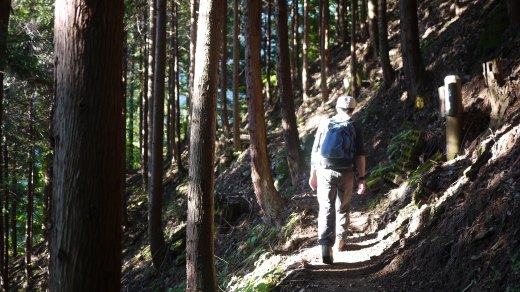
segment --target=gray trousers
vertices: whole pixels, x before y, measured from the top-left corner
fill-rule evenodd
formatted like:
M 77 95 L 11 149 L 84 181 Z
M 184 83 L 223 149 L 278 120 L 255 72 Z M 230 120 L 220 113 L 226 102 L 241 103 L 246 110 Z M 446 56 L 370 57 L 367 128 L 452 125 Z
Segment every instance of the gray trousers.
M 353 191 L 353 181 L 354 175 L 352 169 L 340 172 L 329 169 L 317 169 L 317 195 L 319 206 L 318 229 L 318 242 L 322 245 L 333 246 L 336 239 L 342 239 L 346 238 L 349 221 L 350 203 Z

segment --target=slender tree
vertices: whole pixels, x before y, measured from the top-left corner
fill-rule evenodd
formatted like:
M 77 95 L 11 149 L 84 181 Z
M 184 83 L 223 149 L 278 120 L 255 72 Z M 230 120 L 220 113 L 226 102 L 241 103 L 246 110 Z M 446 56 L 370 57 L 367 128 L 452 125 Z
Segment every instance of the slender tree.
M 161 221 L 162 217 L 162 197 L 164 192 L 163 183 L 163 168 L 164 114 L 165 84 L 166 35 L 166 0 L 156 0 L 157 7 L 156 28 L 156 35 L 154 77 L 154 83 L 153 110 L 152 119 L 153 125 L 151 135 L 152 137 L 150 146 L 151 152 L 151 161 L 150 165 L 151 175 L 149 183 L 148 221 L 148 233 L 153 264 L 156 268 L 160 270 L 165 257 L 166 249 Z
M 16 216 L 18 207 L 18 203 L 20 199 L 18 194 L 16 191 L 16 175 L 17 177 L 16 169 L 17 165 L 15 159 L 12 159 L 12 163 L 11 181 L 11 185 L 10 189 L 12 190 L 11 195 L 11 201 L 9 215 L 10 215 L 9 222 L 10 226 L 10 230 L 11 254 L 14 259 L 18 256 L 18 237 L 17 220 Z
M 350 70 L 351 68 L 350 74 L 351 78 L 350 83 L 351 95 L 356 99 L 359 95 L 359 85 L 357 81 L 357 68 L 356 45 L 356 40 L 357 12 L 357 8 L 356 1 L 351 1 L 351 47 L 350 45 L 351 53 L 351 65 Z
M 322 98 L 323 102 L 327 102 L 329 97 L 329 92 L 327 80 L 328 78 L 329 52 L 329 0 L 320 0 L 320 10 L 319 8 L 320 16 L 320 55 L 321 63 L 320 61 L 321 75 L 321 90 Z
M 191 100 L 193 95 L 194 87 L 195 58 L 196 54 L 197 28 L 197 24 L 199 9 L 199 0 L 191 0 L 190 3 L 190 52 L 189 50 L 190 55 L 189 80 L 189 90 L 186 103 L 188 107 L 188 113 L 186 117 L 186 126 L 185 133 L 189 132 L 189 128 L 191 125 L 192 104 Z M 189 135 L 186 135 L 186 139 L 189 140 Z
M 4 75 L 7 57 L 7 38 L 11 8 L 11 0 L 0 0 L 0 137 L 3 137 L 2 133 L 3 115 L 4 84 Z M 1 233 L 2 239 L 0 242 L 0 250 L 1 252 L 0 257 L 2 257 L 1 266 L 3 270 L 2 277 L 2 282 L 6 292 L 8 290 L 6 284 L 8 280 L 4 267 L 7 267 L 7 262 L 3 262 L 3 257 L 4 251 L 7 252 L 7 249 L 3 239 L 4 231 L 2 227 Z M 0 185 L 7 186 L 7 172 L 0 180 Z M 4 193 L 4 198 L 0 200 L 0 202 L 4 201 L 7 202 L 7 193 Z M 3 209 L 1 202 L 0 206 L 0 217 L 4 218 L 2 212 Z M 4 225 L 1 219 L 0 224 Z M 3 149 L 7 150 L 6 147 Z M 1 152 L 0 157 L 2 157 Z
M 299 23 L 298 16 L 299 18 L 298 5 L 299 0 L 292 0 L 292 22 L 291 20 L 292 28 L 292 49 L 289 55 L 291 56 L 291 62 L 290 64 L 293 88 L 295 91 L 298 83 L 297 80 L 299 80 L 299 72 L 298 68 L 299 68 L 298 62 L 299 58 L 299 36 L 298 31 Z
M 148 0 L 149 20 L 148 58 L 147 93 L 146 97 L 148 105 L 146 114 L 148 137 L 147 141 L 148 145 L 147 149 L 148 155 L 147 165 L 148 171 L 147 175 L 148 179 L 148 186 L 147 184 L 148 193 L 151 194 L 150 187 L 150 183 L 152 172 L 153 133 L 154 131 L 153 126 L 154 116 L 153 118 L 154 110 L 154 98 L 155 90 L 154 86 L 155 78 L 155 69 L 156 37 L 157 37 L 156 28 L 157 20 L 156 22 L 157 12 L 156 8 L 157 6 L 157 0 Z
M 3 173 L 4 191 L 3 193 L 5 210 L 3 218 L 3 232 L 0 236 L 4 239 L 4 243 L 5 243 L 3 252 L 0 256 L 4 257 L 3 258 L 2 273 L 2 279 L 3 287 L 4 291 L 9 291 L 9 211 L 9 188 L 8 184 L 9 176 L 9 162 L 8 158 L 7 137 L 4 135 L 2 146 L 3 151 Z
M 277 57 L 278 79 L 280 98 L 283 133 L 287 154 L 287 161 L 293 186 L 297 184 L 299 179 L 303 177 L 306 170 L 300 145 L 298 130 L 295 113 L 294 98 L 292 87 L 292 80 L 290 77 L 289 50 L 288 39 L 287 16 L 287 0 L 277 0 L 276 10 L 277 20 L 277 31 L 278 39 L 277 46 L 278 52 Z
M 187 245 L 187 291 L 217 291 L 214 253 L 214 176 L 216 117 L 216 109 L 218 85 L 218 75 L 219 57 L 222 38 L 220 32 L 224 19 L 225 0 L 203 0 L 200 6 L 201 10 L 198 25 L 197 53 L 193 101 L 193 113 L 191 130 L 189 168 L 189 175 L 190 179 L 188 193 Z
M 271 47 L 272 39 L 271 34 L 272 2 L 274 0 L 267 0 L 266 3 L 267 7 L 266 26 L 266 34 L 265 32 L 266 38 L 265 48 L 266 76 L 266 95 L 269 105 L 275 104 L 274 97 L 271 92 Z
M 56 112 L 54 122 L 55 145 L 53 199 L 53 224 L 51 240 L 49 290 L 54 291 L 119 291 L 121 287 L 121 263 L 122 239 L 121 220 L 122 182 L 122 147 L 120 140 L 123 126 L 121 120 L 123 93 L 121 83 L 123 31 L 123 0 L 110 1 L 58 0 L 55 6 L 55 56 Z
M 379 52 L 379 38 L 378 21 L 377 0 L 368 0 L 368 26 L 369 30 L 370 42 L 372 49 L 374 59 L 377 59 Z
M 310 46 L 309 37 L 310 24 L 309 17 L 309 0 L 303 0 L 303 36 L 302 59 L 302 83 L 303 99 L 304 101 L 308 100 L 309 96 L 309 82 L 308 78 L 309 58 L 309 44 Z
M 240 137 L 240 127 L 241 119 L 240 115 L 239 94 L 239 78 L 240 46 L 239 39 L 240 29 L 239 6 L 239 0 L 234 0 L 233 19 L 234 23 L 233 40 L 233 133 L 234 147 L 236 151 L 242 151 L 242 147 Z
M 149 89 L 148 76 L 150 71 L 149 62 L 150 43 L 148 40 L 150 39 L 149 26 L 149 9 L 147 8 L 144 13 L 144 49 L 142 52 L 141 56 L 143 60 L 141 63 L 144 67 L 142 79 L 141 78 L 142 89 L 140 93 L 140 119 L 141 163 L 142 185 L 143 190 L 147 191 L 148 185 L 148 163 L 149 155 L 148 151 L 149 147 L 149 123 L 148 118 L 149 106 L 148 93 Z
M 173 21 L 173 28 L 175 42 L 174 47 L 174 54 L 173 52 L 174 59 L 173 63 L 174 67 L 174 85 L 175 107 L 175 116 L 176 124 L 175 130 L 176 138 L 176 152 L 175 150 L 176 156 L 177 167 L 180 172 L 184 171 L 181 158 L 182 151 L 181 144 L 181 113 L 180 100 L 179 69 L 179 34 L 178 17 L 179 13 L 178 9 L 178 5 L 176 1 L 172 1 L 173 11 L 172 15 Z
M 378 13 L 379 17 L 378 21 L 379 33 L 379 39 L 380 61 L 383 73 L 383 79 L 385 88 L 389 88 L 392 84 L 395 77 L 395 73 L 390 63 L 389 52 L 388 38 L 387 17 L 387 9 L 386 0 L 378 0 Z
M 32 289 L 32 263 L 31 258 L 32 254 L 33 224 L 34 200 L 35 186 L 35 148 L 34 144 L 35 136 L 35 129 L 34 124 L 35 114 L 34 101 L 32 97 L 29 103 L 29 132 L 30 140 L 28 165 L 27 180 L 27 201 L 26 210 L 25 243 L 25 271 L 27 283 L 26 286 Z
M 221 106 L 222 104 L 221 113 L 221 118 L 224 135 L 228 139 L 230 132 L 230 127 L 228 118 L 227 103 L 227 62 L 228 58 L 227 53 L 227 31 L 228 33 L 227 24 L 227 15 L 228 17 L 227 0 L 225 6 L 222 27 L 222 46 L 221 69 L 220 89 L 221 97 Z
M 261 5 L 260 1 L 252 0 L 244 0 L 245 41 L 246 45 L 245 51 L 247 92 L 249 99 L 249 108 L 248 106 L 250 145 L 252 174 L 253 185 L 257 200 L 268 221 L 277 221 L 282 205 L 282 200 L 280 195 L 275 188 L 270 169 L 270 164 L 267 149 L 267 142 L 265 124 L 265 114 L 263 106 L 264 99 L 261 92 L 260 55 L 260 39 Z
M 425 81 L 425 70 L 420 49 L 418 25 L 417 10 L 417 2 L 414 0 L 400 0 L 399 4 L 401 35 L 401 46 L 403 61 L 403 65 L 405 76 L 405 82 L 407 86 L 409 100 L 416 103 L 414 104 L 420 108 L 421 100 L 424 102 L 424 93 L 422 92 Z

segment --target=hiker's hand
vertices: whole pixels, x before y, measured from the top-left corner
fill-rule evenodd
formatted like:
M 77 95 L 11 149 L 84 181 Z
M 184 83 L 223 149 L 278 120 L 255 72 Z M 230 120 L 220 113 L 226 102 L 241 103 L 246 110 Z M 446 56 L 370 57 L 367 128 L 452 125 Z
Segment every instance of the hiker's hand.
M 362 181 L 360 181 L 358 185 L 358 189 L 357 191 L 358 195 L 364 195 L 364 194 L 366 190 L 366 183 L 363 179 Z
M 310 176 L 309 181 L 309 185 L 313 191 L 316 190 L 317 186 L 317 178 L 315 172 L 313 172 Z

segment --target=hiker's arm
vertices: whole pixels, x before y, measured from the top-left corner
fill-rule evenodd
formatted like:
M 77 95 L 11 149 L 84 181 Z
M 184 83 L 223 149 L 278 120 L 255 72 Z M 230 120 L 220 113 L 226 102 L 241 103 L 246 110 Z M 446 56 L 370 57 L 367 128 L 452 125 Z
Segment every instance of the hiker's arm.
M 360 178 L 358 185 L 358 189 L 357 193 L 360 195 L 362 195 L 365 193 L 366 189 L 366 181 L 365 176 L 366 178 L 365 167 L 365 155 L 359 155 L 358 158 L 358 174 Z
M 324 130 L 323 126 L 324 124 L 325 123 L 321 122 L 316 133 L 311 153 L 311 169 L 309 177 L 309 185 L 313 191 L 317 188 L 316 166 L 317 168 L 318 161 L 320 157 L 319 153 L 318 153 L 320 145 L 319 144 L 321 140 L 321 136 Z

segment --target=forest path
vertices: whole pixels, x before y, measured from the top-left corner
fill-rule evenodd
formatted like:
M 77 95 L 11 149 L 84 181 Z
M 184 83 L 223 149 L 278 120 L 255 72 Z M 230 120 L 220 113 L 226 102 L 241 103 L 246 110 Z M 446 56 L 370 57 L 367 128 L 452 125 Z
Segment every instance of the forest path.
M 371 232 L 367 232 L 372 217 L 377 215 L 370 211 L 364 211 L 351 213 L 351 222 L 349 228 L 354 233 L 348 238 L 347 251 L 340 252 L 334 246 L 334 265 L 327 265 L 322 263 L 321 254 L 321 247 L 317 244 L 309 248 L 302 248 L 298 254 L 292 255 L 286 259 L 287 269 L 286 276 L 280 284 L 276 287 L 275 291 L 384 291 L 385 287 L 372 280 L 385 267 L 390 264 L 400 243 L 400 239 L 404 236 L 402 227 L 408 223 L 407 217 L 399 216 L 382 228 Z

